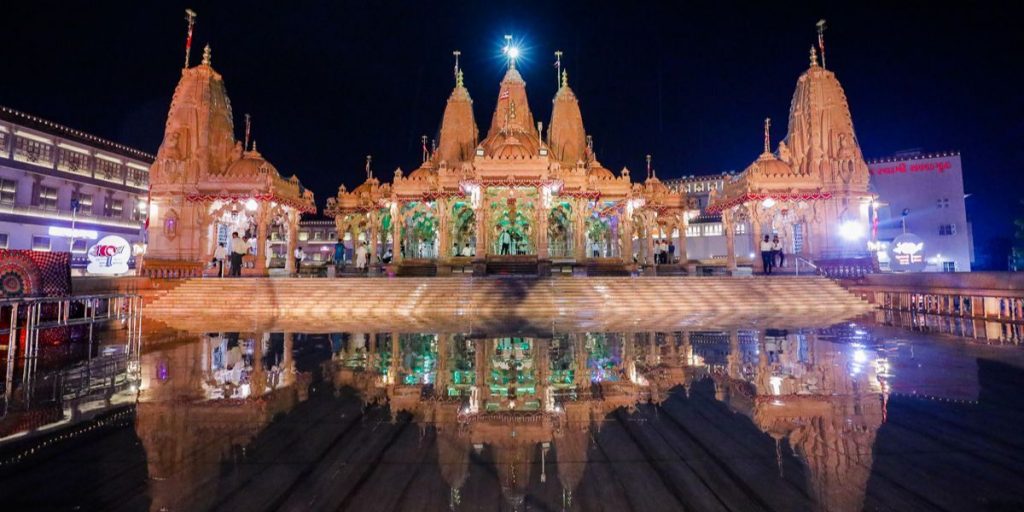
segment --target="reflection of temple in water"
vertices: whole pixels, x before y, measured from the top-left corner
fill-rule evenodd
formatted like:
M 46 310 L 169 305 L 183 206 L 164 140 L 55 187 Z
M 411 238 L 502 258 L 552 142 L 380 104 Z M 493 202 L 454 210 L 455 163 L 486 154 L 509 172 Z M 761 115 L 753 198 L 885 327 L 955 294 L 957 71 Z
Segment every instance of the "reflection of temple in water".
M 687 393 L 696 381 L 712 381 L 715 399 L 751 419 L 758 429 L 775 439 L 781 472 L 784 439 L 805 467 L 807 492 L 812 502 L 803 505 L 828 510 L 861 510 L 872 463 L 872 444 L 884 417 L 883 383 L 876 371 L 886 363 L 862 343 L 838 344 L 828 340 L 830 333 L 734 330 L 727 332 L 632 333 L 580 333 L 535 337 L 476 338 L 460 334 L 358 334 L 334 336 L 335 355 L 328 369 L 336 386 L 353 386 L 367 403 L 389 403 L 392 417 L 406 411 L 421 428 L 436 428 L 438 464 L 450 491 L 450 507 L 459 508 L 472 461 L 488 460 L 494 467 L 505 501 L 515 509 L 523 503 L 531 480 L 545 482 L 557 475 L 563 508 L 574 508 L 573 494 L 583 479 L 592 446 L 606 420 L 619 410 L 631 417 L 639 404 L 653 404 L 658 410 L 673 388 L 681 385 Z M 552 456 L 558 475 L 546 474 Z
M 204 508 L 201 500 L 212 498 L 214 493 L 195 492 L 215 478 L 221 463 L 236 457 L 269 423 L 277 415 L 286 413 L 307 396 L 309 376 L 296 373 L 293 360 L 293 335 L 261 333 L 214 333 L 200 336 L 196 342 L 177 345 L 142 355 L 142 390 L 137 408 L 136 431 L 146 451 L 150 486 L 151 510 L 183 510 Z

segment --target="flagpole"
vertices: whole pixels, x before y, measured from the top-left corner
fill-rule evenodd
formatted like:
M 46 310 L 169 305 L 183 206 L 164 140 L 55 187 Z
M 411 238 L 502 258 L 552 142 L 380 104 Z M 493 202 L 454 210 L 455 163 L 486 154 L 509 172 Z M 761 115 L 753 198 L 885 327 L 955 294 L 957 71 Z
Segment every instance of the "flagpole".
M 194 23 L 197 16 L 196 12 L 191 9 L 185 9 L 188 25 L 185 54 L 185 63 L 184 67 L 187 69 L 190 63 L 190 54 L 193 32 Z
M 563 54 L 564 53 L 560 50 L 554 52 L 556 59 L 556 89 L 560 88 L 561 82 L 561 64 L 560 59 Z
M 821 54 L 821 67 L 827 70 L 825 60 L 825 51 L 823 33 L 824 35 L 825 25 L 826 22 L 823 18 L 816 23 L 817 30 L 819 50 Z
M 245 116 L 245 132 L 243 149 L 246 151 L 249 151 L 249 145 L 251 129 L 251 118 L 250 114 L 246 113 Z

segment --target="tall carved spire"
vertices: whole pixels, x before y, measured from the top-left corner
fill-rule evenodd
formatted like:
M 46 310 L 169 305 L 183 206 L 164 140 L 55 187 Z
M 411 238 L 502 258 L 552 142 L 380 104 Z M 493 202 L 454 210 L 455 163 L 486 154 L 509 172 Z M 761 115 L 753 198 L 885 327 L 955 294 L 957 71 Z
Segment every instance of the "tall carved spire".
M 472 105 L 472 100 L 464 84 L 463 70 L 459 67 L 456 72 L 456 84 L 447 102 L 442 121 L 437 148 L 435 152 L 436 158 L 447 162 L 451 165 L 471 159 L 478 140 L 478 129 L 473 116 Z
M 561 85 L 553 101 L 553 107 L 550 126 L 548 132 L 548 142 L 554 157 L 565 165 L 573 165 L 578 161 L 586 159 L 587 139 L 577 98 L 569 86 L 567 73 L 564 69 L 561 74 Z
M 509 126 L 510 131 L 525 132 L 540 138 L 536 131 L 536 124 L 529 108 L 525 82 L 514 65 L 509 67 L 500 85 L 498 99 L 487 136 L 491 137 L 503 130 L 505 118 L 512 104 L 516 104 L 516 122 Z M 510 59 L 511 63 L 515 59 Z

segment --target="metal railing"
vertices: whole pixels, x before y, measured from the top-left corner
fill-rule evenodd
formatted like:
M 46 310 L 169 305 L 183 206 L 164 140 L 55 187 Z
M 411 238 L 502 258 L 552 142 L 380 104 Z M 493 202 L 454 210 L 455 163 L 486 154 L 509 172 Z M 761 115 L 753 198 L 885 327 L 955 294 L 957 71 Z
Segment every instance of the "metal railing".
M 40 358 L 40 340 L 43 332 L 50 329 L 78 327 L 83 330 L 85 339 L 79 342 L 86 344 L 86 367 L 92 367 L 93 354 L 100 329 L 125 331 L 124 341 L 119 347 L 126 361 L 137 360 L 141 350 L 141 319 L 142 303 L 140 295 L 127 293 L 55 297 L 0 299 L 0 351 L 6 352 L 6 362 L 3 384 L 3 407 L 0 411 L 0 417 L 4 417 L 9 409 L 15 389 L 15 376 L 20 367 L 21 386 L 25 393 L 21 401 L 30 402 Z M 70 342 L 70 338 L 60 342 Z
M 795 256 L 795 273 L 798 277 L 800 274 L 800 267 L 803 263 L 805 267 L 811 270 L 812 273 L 817 273 L 818 267 L 811 261 L 805 258 L 799 256 Z

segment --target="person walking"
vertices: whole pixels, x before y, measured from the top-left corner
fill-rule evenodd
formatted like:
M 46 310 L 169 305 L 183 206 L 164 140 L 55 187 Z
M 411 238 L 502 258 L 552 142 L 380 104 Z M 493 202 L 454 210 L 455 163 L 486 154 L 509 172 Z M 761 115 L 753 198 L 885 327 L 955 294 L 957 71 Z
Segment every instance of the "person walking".
M 763 239 L 760 243 L 760 250 L 763 268 L 763 275 L 770 275 L 772 272 L 773 260 L 772 243 L 769 235 L 764 235 Z
M 213 258 L 214 262 L 218 269 L 217 274 L 218 277 L 223 278 L 224 276 L 224 267 L 225 261 L 228 257 L 228 253 L 227 249 L 223 243 L 219 243 L 214 253 Z
M 366 269 L 367 265 L 367 250 L 366 243 L 364 242 L 357 246 L 355 253 L 355 264 L 357 270 L 362 271 Z
M 231 266 L 230 275 L 233 277 L 241 277 L 241 271 L 243 260 L 243 256 L 248 253 L 249 248 L 248 243 L 239 236 L 237 232 L 233 232 L 232 235 L 230 250 L 230 256 Z
M 785 256 L 782 243 L 780 237 L 776 234 L 773 238 L 772 242 L 773 258 L 773 265 L 777 257 L 778 260 L 778 267 L 781 268 L 784 266 Z
M 294 251 L 293 256 L 295 262 L 295 266 L 294 264 L 296 275 L 300 272 L 302 262 L 305 257 L 305 254 L 301 247 L 297 247 Z

